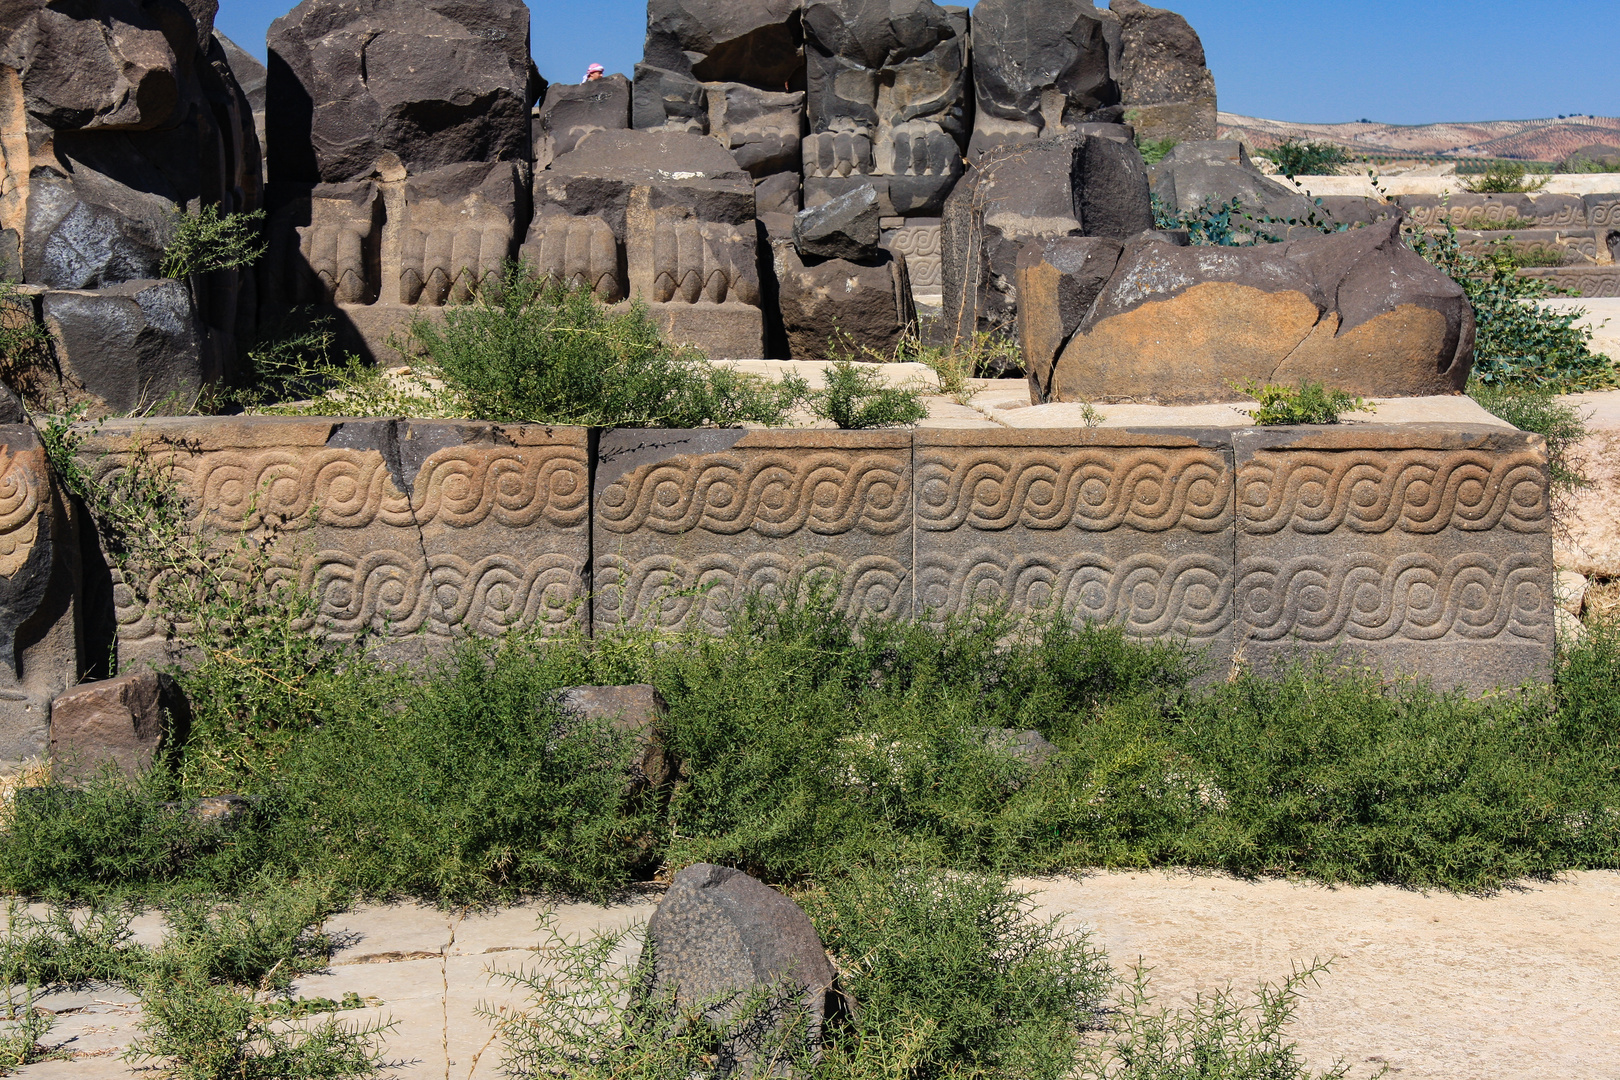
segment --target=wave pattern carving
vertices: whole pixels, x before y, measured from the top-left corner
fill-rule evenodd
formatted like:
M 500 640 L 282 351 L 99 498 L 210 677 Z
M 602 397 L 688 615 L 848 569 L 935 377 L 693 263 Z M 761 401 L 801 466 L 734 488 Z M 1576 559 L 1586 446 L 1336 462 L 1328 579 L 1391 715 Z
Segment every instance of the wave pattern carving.
M 894 559 L 877 555 L 845 559 L 824 552 L 796 559 L 773 551 L 742 557 L 717 552 L 689 559 L 663 554 L 633 560 L 622 556 L 605 556 L 597 559 L 596 586 L 598 619 L 611 623 L 643 623 L 662 628 L 681 627 L 694 617 L 713 630 L 723 630 L 731 607 L 752 592 L 778 597 L 797 595 L 817 579 L 836 588 L 838 611 L 853 614 L 904 614 L 909 608 L 910 579 L 906 567 Z
M 1121 623 L 1132 635 L 1207 638 L 1225 630 L 1232 620 L 1233 577 L 1231 564 L 1211 555 L 1195 554 L 1172 558 L 1144 552 L 1118 561 L 1094 554 L 1008 556 L 989 548 L 980 548 L 957 560 L 944 555 L 925 558 L 918 567 L 919 606 L 935 617 L 964 613 L 976 604 L 1004 602 L 1030 612 L 1060 611 L 1072 619 Z
M 1412 553 L 1389 559 L 1368 552 L 1333 559 L 1309 556 L 1285 560 L 1245 559 L 1236 588 L 1237 608 L 1250 637 L 1266 642 L 1290 637 L 1307 642 L 1328 642 L 1343 637 L 1364 641 L 1388 640 L 1437 641 L 1450 635 L 1476 641 L 1508 636 L 1543 642 L 1550 640 L 1552 629 L 1551 592 L 1547 572 L 1531 554 L 1511 555 L 1499 560 L 1473 552 L 1443 561 L 1425 553 Z
M 1041 531 L 1074 528 L 1092 532 L 1128 527 L 1148 533 L 1182 528 L 1201 533 L 1216 533 L 1231 526 L 1233 479 L 1223 454 L 1204 450 L 1156 450 L 1035 452 L 1024 450 L 976 450 L 971 454 L 926 455 L 916 470 L 918 528 L 944 532 L 966 526 L 988 532 L 1017 526 Z
M 751 530 L 765 537 L 783 538 L 805 529 L 823 536 L 859 531 L 885 536 L 903 532 L 910 524 L 911 512 L 905 455 L 759 451 L 742 454 L 710 454 L 699 458 L 670 460 L 637 468 L 604 488 L 597 503 L 597 521 L 608 531 L 626 534 L 642 529 L 675 535 L 699 529 L 723 535 L 738 535 Z
M 1433 451 L 1312 453 L 1292 451 L 1278 454 L 1261 453 L 1240 468 L 1238 482 L 1241 527 L 1249 534 L 1273 534 L 1288 529 L 1305 534 L 1325 534 L 1344 527 L 1359 533 L 1403 532 L 1421 535 L 1438 533 L 1450 527 L 1473 532 L 1503 527 L 1516 532 L 1543 532 L 1550 526 L 1545 471 L 1537 455 L 1527 452 L 1513 454 Z

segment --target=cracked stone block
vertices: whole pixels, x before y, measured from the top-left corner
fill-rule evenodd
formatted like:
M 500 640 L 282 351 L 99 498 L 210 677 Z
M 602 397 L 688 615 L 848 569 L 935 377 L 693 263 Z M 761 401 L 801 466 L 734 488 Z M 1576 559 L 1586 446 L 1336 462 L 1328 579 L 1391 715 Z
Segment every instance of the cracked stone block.
M 467 635 L 497 635 L 513 627 L 588 625 L 584 578 L 589 552 L 587 512 L 589 432 L 585 429 L 447 421 L 262 418 L 111 421 L 85 441 L 82 460 L 101 475 L 126 466 L 137 446 L 144 447 L 148 466 L 163 470 L 204 509 L 194 525 L 228 542 L 240 534 L 274 537 L 264 568 L 267 577 L 294 582 L 318 601 L 311 623 L 339 641 L 367 631 L 379 634 L 407 659 L 417 647 L 434 650 Z M 113 599 L 121 659 L 159 662 L 175 654 L 154 593 L 162 583 L 123 581 L 114 574 Z
M 1220 666 L 1231 657 L 1234 642 L 1232 609 L 1234 486 L 1229 433 L 1215 429 L 1130 430 L 1114 428 L 1011 430 L 940 428 L 914 431 L 916 526 L 916 602 L 919 615 L 935 620 L 967 613 L 977 605 L 1007 604 L 1028 614 L 1062 613 L 1067 619 L 1118 624 L 1133 638 L 1183 640 Z
M 733 606 L 753 591 L 783 597 L 815 584 L 830 590 L 838 609 L 853 615 L 907 616 L 911 611 L 912 517 L 910 433 L 891 431 L 776 430 L 622 430 L 604 431 L 599 442 L 593 513 L 593 626 L 644 624 L 669 629 L 694 625 L 721 631 Z
M 1242 430 L 1232 434 L 1237 495 L 1235 610 L 1242 663 L 1265 672 L 1300 658 L 1328 654 L 1346 663 L 1427 679 L 1440 691 L 1461 687 L 1475 692 L 1550 678 L 1554 644 L 1553 524 L 1549 510 L 1545 443 L 1539 436 L 1503 428 L 1447 424 L 1359 425 Z

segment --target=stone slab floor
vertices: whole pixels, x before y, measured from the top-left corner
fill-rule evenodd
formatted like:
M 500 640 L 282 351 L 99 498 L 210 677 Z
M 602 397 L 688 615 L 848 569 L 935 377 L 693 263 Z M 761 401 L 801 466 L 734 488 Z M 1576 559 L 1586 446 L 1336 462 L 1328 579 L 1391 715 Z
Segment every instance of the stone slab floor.
M 1094 930 L 1117 966 L 1148 964 L 1161 1002 L 1185 1001 L 1195 992 L 1281 979 L 1293 964 L 1333 957 L 1333 967 L 1302 1005 L 1293 1032 L 1316 1067 L 1344 1059 L 1359 1079 L 1388 1064 L 1391 1076 L 1440 1080 L 1620 1080 L 1620 872 L 1586 872 L 1481 898 L 1421 893 L 1386 887 L 1333 889 L 1280 881 L 1254 882 L 1170 871 L 1103 873 L 1023 882 L 1045 911 Z M 390 1018 L 399 1022 L 387 1044 L 399 1078 L 498 1078 L 500 1048 L 489 1045 L 491 1027 L 475 1011 L 479 1003 L 512 1004 L 514 996 L 488 974 L 530 963 L 538 907 L 527 905 L 459 919 L 420 906 L 362 907 L 334 918 L 328 927 L 346 941 L 328 973 L 303 980 L 298 993 L 337 999 L 350 990 L 379 1003 L 344 1019 Z M 128 995 L 104 990 L 56 997 L 43 1003 L 60 1013 L 55 1034 L 75 1059 L 33 1065 L 17 1074 L 27 1080 L 98 1080 L 141 1076 L 116 1056 L 133 1037 L 138 1011 Z M 647 918 L 657 898 L 652 894 L 612 908 L 568 904 L 557 911 L 560 928 L 573 934 Z M 138 925 L 143 940 L 154 940 L 161 928 L 151 918 Z

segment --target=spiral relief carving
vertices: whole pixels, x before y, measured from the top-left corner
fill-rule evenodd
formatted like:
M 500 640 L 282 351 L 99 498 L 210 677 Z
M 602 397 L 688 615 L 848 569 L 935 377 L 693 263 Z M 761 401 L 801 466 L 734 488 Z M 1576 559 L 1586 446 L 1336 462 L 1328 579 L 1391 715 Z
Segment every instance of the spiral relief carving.
M 1045 451 L 977 449 L 971 453 L 927 454 L 916 468 L 918 528 L 941 532 L 967 526 L 985 531 L 1019 527 L 1041 530 L 1076 528 L 1090 532 L 1128 527 L 1149 533 L 1181 528 L 1201 533 L 1218 532 L 1231 526 L 1233 478 L 1222 453 L 1204 450 L 1125 449 Z
M 1586 206 L 1587 222 L 1594 227 L 1599 227 L 1620 225 L 1620 200 L 1602 202 L 1588 201 Z
M 436 636 L 498 635 L 510 629 L 535 626 L 560 627 L 576 619 L 573 605 L 583 597 L 581 565 L 569 556 L 548 553 L 527 563 L 499 554 L 472 561 L 447 553 L 428 555 L 383 549 L 359 555 L 327 549 L 295 562 L 282 558 L 274 559 L 261 584 L 270 590 L 289 584 L 316 597 L 317 610 L 300 629 L 318 629 L 340 641 L 370 628 L 401 637 L 422 631 Z M 141 604 L 140 593 L 151 596 L 163 587 L 161 579 L 138 591 L 119 577 L 114 582 L 114 599 L 119 638 L 130 642 L 167 634 L 152 605 Z
M 1250 637 L 1269 642 L 1289 637 L 1308 642 L 1327 642 L 1346 637 L 1364 642 L 1397 638 L 1431 642 L 1451 635 L 1472 640 L 1494 639 L 1505 635 L 1542 642 L 1551 641 L 1553 619 L 1549 571 L 1532 553 L 1511 555 L 1499 560 L 1479 553 L 1462 554 L 1445 561 L 1425 553 L 1411 553 L 1391 559 L 1367 552 L 1334 559 L 1310 556 L 1282 560 L 1251 558 L 1240 567 L 1235 604 Z
M 818 579 L 835 589 L 837 610 L 852 615 L 904 615 L 910 607 L 910 581 L 906 567 L 894 559 L 877 555 L 845 559 L 823 552 L 796 559 L 773 551 L 742 557 L 716 552 L 688 559 L 662 553 L 634 560 L 613 554 L 597 559 L 596 584 L 598 620 L 610 623 L 642 623 L 663 628 L 681 627 L 694 617 L 714 630 L 723 630 L 734 606 L 753 592 L 776 598 L 799 595 Z
M 1362 533 L 1400 532 L 1434 535 L 1450 527 L 1473 532 L 1503 527 L 1518 532 L 1541 532 L 1550 527 L 1545 468 L 1539 456 L 1529 451 L 1511 454 L 1461 451 L 1361 452 L 1313 453 L 1292 451 L 1278 454 L 1261 453 L 1240 468 L 1238 483 L 1241 527 L 1247 534 L 1275 534 L 1285 529 L 1312 534 L 1326 534 L 1342 527 Z
M 886 242 L 890 249 L 905 258 L 909 277 L 914 288 L 937 288 L 943 284 L 942 227 L 937 224 L 904 226 L 889 233 Z
M 905 456 L 898 454 L 853 455 L 845 451 L 809 452 L 757 451 L 744 454 L 709 454 L 699 458 L 673 460 L 640 467 L 606 486 L 597 501 L 597 520 L 606 530 L 624 534 L 644 528 L 667 534 L 685 533 L 697 528 L 729 536 L 751 531 L 767 537 L 785 537 L 804 529 L 823 536 L 858 531 L 881 535 L 903 532 L 910 524 L 911 512 Z
M 588 468 L 583 448 L 461 446 L 437 451 L 422 463 L 409 498 L 398 491 L 386 462 L 377 451 L 334 448 L 288 451 L 218 451 L 172 460 L 175 479 L 199 504 L 198 525 L 246 531 L 268 525 L 293 530 L 313 527 L 362 528 L 377 524 L 406 528 L 436 523 L 467 529 L 491 518 L 505 526 L 521 527 L 543 522 L 559 529 L 582 525 L 588 513 Z M 124 466 L 118 458 L 109 458 L 100 477 L 108 480 Z
M 0 451 L 0 577 L 11 578 L 25 566 L 38 536 L 38 521 L 42 492 L 41 476 L 30 458 L 39 456 Z
M 918 606 L 937 616 L 963 613 L 978 603 L 1008 603 L 1018 610 L 1030 612 L 1060 611 L 1075 620 L 1121 623 L 1129 633 L 1144 636 L 1210 637 L 1225 629 L 1232 621 L 1232 564 L 1209 554 L 1193 554 L 1172 558 L 1143 552 L 1118 561 L 1090 553 L 1010 556 L 991 548 L 978 548 L 958 560 L 942 555 L 923 557 L 918 566 Z

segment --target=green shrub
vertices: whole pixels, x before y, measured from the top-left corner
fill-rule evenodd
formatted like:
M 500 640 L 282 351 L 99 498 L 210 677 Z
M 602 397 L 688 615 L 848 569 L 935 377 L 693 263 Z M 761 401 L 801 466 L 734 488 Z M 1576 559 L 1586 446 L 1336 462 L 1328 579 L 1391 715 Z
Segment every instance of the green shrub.
M 1574 455 L 1575 448 L 1587 435 L 1586 425 L 1578 407 L 1559 400 L 1553 387 L 1471 382 L 1469 393 L 1486 410 L 1521 429 L 1542 435 L 1546 440 L 1552 486 L 1555 495 L 1567 496 L 1590 484 Z
M 1553 171 L 1557 173 L 1591 174 L 1620 173 L 1620 153 L 1611 152 L 1607 153 L 1578 152 L 1555 166 Z
M 1553 388 L 1565 393 L 1609 388 L 1620 384 L 1613 362 L 1591 349 L 1592 331 L 1576 325 L 1584 311 L 1550 312 L 1531 302 L 1555 294 L 1548 281 L 1518 275 L 1514 258 L 1501 245 L 1485 256 L 1470 255 L 1459 248 L 1456 228 L 1448 223 L 1443 232 L 1411 235 L 1408 242 L 1417 253 L 1461 285 L 1476 315 L 1474 378 L 1485 385 L 1521 385 Z
M 1488 165 L 1485 171 L 1464 181 L 1464 190 L 1473 193 L 1529 193 L 1542 190 L 1548 184 L 1548 177 L 1544 176 L 1539 179 L 1529 179 L 1525 163 L 1510 161 L 1500 161 Z
M 0 381 L 17 392 L 32 406 L 42 401 L 53 368 L 51 354 L 52 338 L 35 318 L 32 300 L 22 295 L 13 282 L 0 281 Z
M 1324 141 L 1313 141 L 1291 138 L 1271 149 L 1260 152 L 1274 162 L 1286 177 L 1292 178 L 1298 175 L 1337 175 L 1339 168 L 1353 160 L 1343 147 Z
M 800 896 L 838 969 L 842 986 L 861 1006 L 850 1031 L 833 1035 L 825 1064 L 831 1075 L 860 1075 L 873 1056 L 872 1047 L 905 1047 L 905 1060 L 889 1062 L 891 1073 L 921 1080 L 960 1076 L 1022 1080 L 1057 1080 L 1071 1076 L 1083 1033 L 1102 1026 L 1103 1007 L 1115 980 L 1102 951 L 1083 933 L 1061 930 L 1057 919 L 1035 919 L 1032 900 L 995 876 L 945 872 L 888 861 L 881 869 L 859 867 Z
M 1306 424 L 1338 424 L 1344 412 L 1375 412 L 1377 408 L 1361 398 L 1344 391 L 1329 389 L 1319 382 L 1304 380 L 1292 387 L 1283 384 L 1233 383 L 1234 389 L 1257 400 L 1261 407 L 1255 410 L 1242 410 L 1259 426 Z
M 411 332 L 434 371 L 464 403 L 468 414 L 501 423 L 533 422 L 613 427 L 733 427 L 745 423 L 780 425 L 807 392 L 803 381 L 792 377 L 777 384 L 709 363 L 693 351 L 668 346 L 643 305 L 619 311 L 605 306 L 586 289 L 560 290 L 525 266 L 512 264 L 498 284 L 484 289 L 470 304 L 445 308 L 442 327 L 424 319 Z
M 1167 138 L 1160 140 L 1149 140 L 1138 137 L 1137 146 L 1143 157 L 1145 163 L 1149 168 L 1158 165 L 1180 142 L 1173 138 Z
M 250 266 L 265 254 L 267 245 L 262 238 L 263 211 L 220 215 L 217 206 L 207 205 L 197 211 L 178 213 L 160 264 L 160 274 L 167 278 L 181 278 Z
M 810 392 L 809 405 L 813 416 L 833 422 L 839 429 L 865 429 L 911 425 L 928 416 L 918 389 L 889 386 L 881 372 L 846 358 L 833 360 L 825 370 L 825 384 L 822 390 Z

